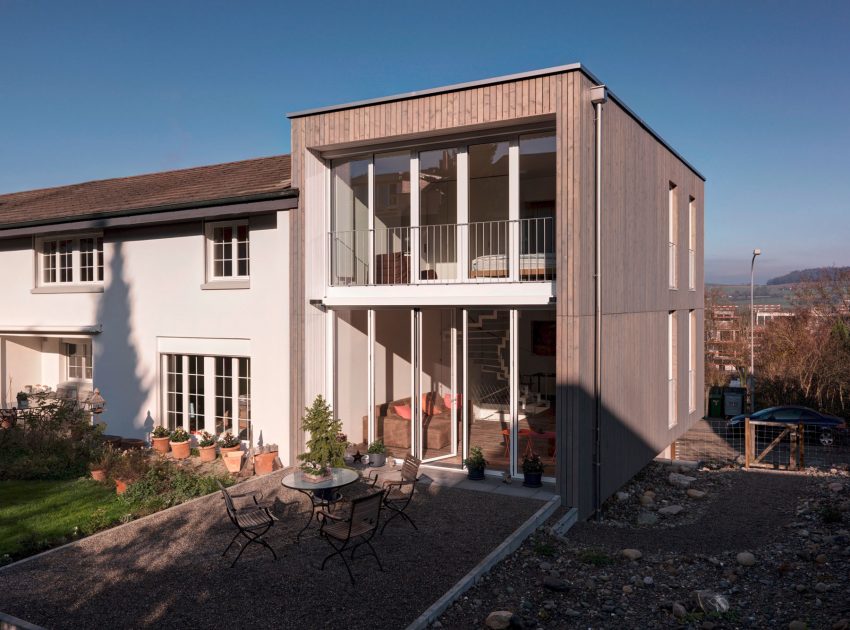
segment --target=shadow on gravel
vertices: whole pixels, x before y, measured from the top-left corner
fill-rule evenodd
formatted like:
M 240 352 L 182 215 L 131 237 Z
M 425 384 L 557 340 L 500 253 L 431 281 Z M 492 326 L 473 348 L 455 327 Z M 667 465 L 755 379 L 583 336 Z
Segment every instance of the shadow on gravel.
M 298 543 L 294 537 L 305 521 L 307 500 L 280 487 L 278 473 L 236 487 L 236 493 L 257 489 L 278 500 L 277 513 L 281 520 L 267 538 L 279 556 L 277 563 L 261 546 L 251 546 L 233 570 L 221 555 L 233 534 L 219 494 L 158 514 L 146 520 L 81 541 L 69 547 L 0 572 L 0 610 L 48 628 L 111 627 L 212 627 L 229 618 L 240 627 L 285 627 L 336 628 L 357 626 L 367 621 L 370 628 L 398 629 L 408 624 L 541 506 L 537 501 L 430 485 L 418 493 L 410 509 L 420 531 L 395 520 L 375 543 L 385 569 L 383 573 L 369 556 L 352 565 L 357 583 L 352 586 L 340 561 L 330 561 L 324 572 L 317 569 L 330 548 L 317 536 L 315 524 Z M 369 490 L 359 483 L 349 491 L 353 494 Z

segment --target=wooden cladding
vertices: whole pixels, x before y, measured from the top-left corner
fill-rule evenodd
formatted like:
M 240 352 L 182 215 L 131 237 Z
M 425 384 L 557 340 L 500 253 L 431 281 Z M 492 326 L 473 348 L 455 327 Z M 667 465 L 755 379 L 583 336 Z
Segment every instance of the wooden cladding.
M 336 111 L 293 119 L 293 137 L 297 131 L 302 134 L 302 146 L 314 148 L 385 139 L 390 137 L 426 133 L 481 124 L 504 122 L 529 117 L 551 114 L 556 111 L 556 87 L 562 75 L 551 75 L 475 88 Z

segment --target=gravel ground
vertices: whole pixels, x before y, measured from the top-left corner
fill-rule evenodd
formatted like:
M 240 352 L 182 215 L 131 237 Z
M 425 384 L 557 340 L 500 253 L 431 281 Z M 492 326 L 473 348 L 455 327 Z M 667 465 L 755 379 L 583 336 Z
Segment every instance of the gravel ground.
M 850 623 L 850 476 L 845 469 L 803 473 L 721 470 L 678 471 L 654 463 L 607 505 L 605 520 L 578 524 L 561 540 L 543 527 L 446 612 L 435 626 L 451 629 L 515 627 L 520 628 L 730 628 L 849 629 Z M 685 501 L 680 488 L 669 484 L 671 471 L 696 478 L 687 485 L 708 492 L 702 498 Z M 659 518 L 655 525 L 634 525 L 639 514 L 680 503 L 684 509 L 678 515 Z M 721 595 L 729 606 L 721 613 L 710 608 L 707 592 Z M 646 489 L 656 493 L 655 508 L 639 502 Z M 637 559 L 628 559 L 623 550 L 636 550 Z
M 303 496 L 280 487 L 280 472 L 235 486 L 233 493 L 258 490 L 276 501 L 275 511 L 281 519 L 267 538 L 280 557 L 276 563 L 261 546 L 252 545 L 233 570 L 220 555 L 234 533 L 218 493 L 157 514 L 149 518 L 81 541 L 58 551 L 0 571 L 0 611 L 48 628 L 211 627 L 223 624 L 239 627 L 399 629 L 405 627 L 541 506 L 540 501 L 422 484 L 409 510 L 420 529 L 416 531 L 397 519 L 374 542 L 386 571 L 380 572 L 372 557 L 358 558 L 352 567 L 357 583 L 353 587 L 341 562 L 335 558 L 322 573 L 317 569 L 330 547 L 316 535 L 315 526 L 297 543 L 293 536 L 304 524 L 308 502 Z M 345 491 L 352 496 L 367 490 L 363 484 L 356 484 Z

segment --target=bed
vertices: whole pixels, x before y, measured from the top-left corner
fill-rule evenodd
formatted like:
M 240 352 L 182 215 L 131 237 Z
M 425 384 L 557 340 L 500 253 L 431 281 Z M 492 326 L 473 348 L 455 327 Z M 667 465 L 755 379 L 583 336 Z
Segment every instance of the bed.
M 556 266 L 554 253 L 531 253 L 520 255 L 519 273 L 520 279 L 554 279 Z M 475 257 L 471 262 L 470 277 L 477 278 L 508 278 L 508 254 L 494 254 Z

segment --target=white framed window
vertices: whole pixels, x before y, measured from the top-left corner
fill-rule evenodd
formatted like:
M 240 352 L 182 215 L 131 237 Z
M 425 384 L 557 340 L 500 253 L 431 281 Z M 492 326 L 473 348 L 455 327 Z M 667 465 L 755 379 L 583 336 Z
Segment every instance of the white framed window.
M 248 220 L 209 223 L 205 225 L 207 265 L 207 278 L 208 282 L 236 280 L 247 280 L 250 276 L 250 229 Z
M 37 262 L 37 287 L 51 287 L 97 285 L 104 282 L 103 236 L 97 234 L 38 238 L 35 247 Z
M 669 276 L 669 288 L 674 289 L 678 288 L 678 278 L 677 261 L 678 263 L 677 250 L 678 218 L 677 187 L 673 182 L 669 182 L 668 197 L 668 254 Z
M 688 215 L 689 235 L 689 290 L 696 291 L 696 242 L 697 238 L 696 233 L 696 200 L 692 195 L 689 199 Z
M 93 377 L 93 372 L 92 349 L 90 342 L 82 341 L 78 342 L 65 342 L 64 346 L 65 364 L 66 362 L 65 376 L 67 381 L 91 381 Z
M 676 312 L 671 310 L 668 314 L 668 388 L 668 428 L 672 428 L 677 425 L 678 419 L 677 362 L 677 331 Z
M 688 383 L 689 393 L 689 413 L 696 411 L 696 311 L 690 310 L 688 316 L 688 369 L 689 379 Z
M 250 384 L 250 357 L 214 356 L 191 354 L 162 354 L 163 380 L 163 415 L 167 421 L 169 430 L 181 427 L 192 433 L 207 431 L 218 435 L 229 430 L 244 440 L 249 439 L 251 389 Z

